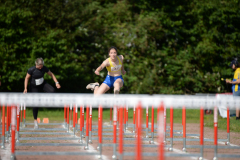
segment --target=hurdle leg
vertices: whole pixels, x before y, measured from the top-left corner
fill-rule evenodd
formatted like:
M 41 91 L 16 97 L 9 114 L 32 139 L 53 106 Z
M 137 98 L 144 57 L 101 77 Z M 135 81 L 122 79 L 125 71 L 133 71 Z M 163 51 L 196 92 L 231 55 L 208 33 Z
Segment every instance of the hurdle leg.
M 133 133 L 135 133 L 135 117 L 136 115 L 135 112 L 136 114 L 135 109 L 135 105 L 133 108 Z
M 86 109 L 86 145 L 84 149 L 87 150 L 89 149 L 88 145 L 89 141 L 89 131 L 88 133 L 89 125 L 89 106 L 87 106 Z
M 152 106 L 152 120 L 151 124 L 152 122 L 151 129 L 151 139 L 150 144 L 154 144 L 154 106 Z
M 164 105 L 164 132 L 166 133 L 166 107 Z M 164 144 L 166 144 L 166 135 L 165 133 L 164 136 Z
M 126 106 L 124 106 L 124 119 L 123 130 L 125 134 L 126 132 Z M 120 114 L 120 118 L 121 120 L 121 116 Z M 120 109 L 121 111 L 121 108 Z M 123 116 L 123 115 L 122 114 L 122 116 Z M 120 122 L 119 121 L 119 123 L 120 123 Z
M 199 160 L 202 160 L 203 158 L 203 141 L 204 137 L 203 139 L 204 134 L 203 136 L 204 132 L 204 127 L 203 129 L 204 122 L 204 111 L 203 107 L 201 107 L 200 112 L 200 153 L 201 157 L 200 155 Z
M 69 127 L 71 127 L 73 123 L 72 120 L 72 103 L 70 106 L 70 120 Z
M 11 142 L 11 160 L 15 160 L 16 159 L 15 154 L 15 135 L 16 121 L 16 106 L 12 106 L 12 115 L 11 113 L 12 118 L 11 116 L 12 122 L 11 120 L 12 124 L 11 126 L 12 128 L 12 136 L 11 139 L 12 137 Z
M 23 119 L 23 114 L 22 113 L 23 109 L 23 105 L 21 103 L 21 109 L 20 107 L 21 111 L 20 122 L 20 127 L 23 127 L 22 121 Z
M 83 122 L 82 119 L 82 106 L 80 106 L 80 138 L 79 143 L 83 143 L 82 130 L 83 129 L 82 126 Z
M 169 151 L 173 151 L 173 107 L 171 107 L 170 110 L 170 146 Z
M 73 111 L 73 133 L 75 137 L 75 121 L 76 117 L 75 119 L 76 113 L 75 115 L 76 107 L 74 104 Z
M 5 147 L 5 107 L 3 104 L 2 109 L 2 143 L 1 148 L 4 149 Z
M 90 111 L 89 124 L 89 142 L 91 145 L 92 141 L 92 106 L 90 106 Z
M 158 129 L 159 145 L 159 160 L 164 160 L 164 133 L 165 135 L 164 130 L 164 107 L 163 102 L 161 102 L 158 114 Z
M 217 160 L 217 139 L 218 125 L 218 111 L 217 107 L 214 107 L 214 156 L 213 160 Z
M 67 106 L 67 131 L 69 134 L 69 106 Z
M 146 106 L 146 136 L 144 137 L 149 138 L 148 133 L 148 106 Z
M 66 118 L 67 113 L 65 112 L 67 112 L 66 105 L 64 107 L 64 127 L 67 128 L 67 116 Z
M 183 132 L 183 149 L 182 150 L 186 152 L 186 111 L 185 106 L 183 106 L 182 111 L 182 118 Z
M 10 108 L 7 104 L 7 117 L 6 130 L 6 143 L 10 142 L 9 141 L 9 115 L 10 117 L 9 108 Z
M 126 116 L 127 114 L 126 119 L 126 129 L 128 129 L 128 105 L 126 105 Z
M 20 118 L 20 106 L 17 106 L 17 135 L 16 133 L 17 137 L 16 143 L 20 142 L 19 141 L 19 132 Z
M 116 141 L 117 137 L 117 108 L 114 104 L 113 113 L 113 154 L 112 158 L 115 159 L 117 158 L 116 152 L 117 144 L 116 145 L 117 139 Z
M 227 107 L 227 142 L 224 144 L 229 145 L 230 145 L 230 118 L 229 107 Z
M 23 127 L 27 126 L 26 125 L 26 119 L 25 121 L 26 117 L 26 107 L 24 103 L 24 114 Z
M 84 106 L 82 106 L 82 123 L 83 121 L 82 126 L 82 137 L 84 138 L 85 137 L 84 132 Z
M 136 146 L 136 158 L 137 160 L 141 160 L 142 156 L 141 154 L 142 154 L 141 138 L 142 124 L 142 109 L 141 109 L 142 107 L 140 102 L 137 107 L 137 134 L 136 141 L 137 139 Z
M 124 132 L 123 125 L 123 108 L 121 105 L 120 112 L 120 119 L 119 126 L 120 124 L 119 129 L 119 159 L 122 160 L 123 158 L 123 130 Z M 125 115 L 126 113 L 126 107 L 124 107 Z
M 101 159 L 102 159 L 102 109 L 103 111 L 102 106 L 99 106 L 99 118 L 100 116 L 99 125 L 99 147 L 98 151 L 99 149 L 99 154 L 98 158 Z

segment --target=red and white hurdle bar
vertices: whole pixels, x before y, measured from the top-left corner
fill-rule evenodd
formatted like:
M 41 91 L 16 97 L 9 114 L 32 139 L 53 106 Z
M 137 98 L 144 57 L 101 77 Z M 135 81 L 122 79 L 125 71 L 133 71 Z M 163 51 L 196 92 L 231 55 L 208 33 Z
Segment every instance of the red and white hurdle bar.
M 195 106 L 201 104 L 201 116 L 202 118 L 203 112 L 203 106 L 205 107 L 211 105 L 224 104 L 228 106 L 235 107 L 239 104 L 239 100 L 234 98 L 228 98 L 226 99 L 222 98 L 220 99 L 216 98 L 212 98 L 206 97 L 208 98 L 199 97 L 199 99 L 195 97 L 187 96 L 171 96 L 167 97 L 155 96 L 145 98 L 140 96 L 135 96 L 137 97 L 133 97 L 133 100 L 138 101 L 142 103 L 154 103 L 155 101 L 162 102 L 167 104 L 171 104 L 170 100 L 174 100 L 174 102 L 186 103 L 186 107 L 191 108 L 199 108 Z M 115 103 L 121 106 L 133 103 L 125 96 L 107 97 L 101 96 L 101 100 L 99 97 L 93 97 L 88 95 L 84 95 L 84 99 L 92 99 L 92 102 L 81 100 L 87 103 L 93 104 L 102 102 L 108 107 Z M 12 105 L 12 120 L 11 118 L 12 124 L 12 139 L 14 136 L 12 147 L 12 155 L 14 156 L 15 136 L 16 120 L 16 109 L 15 105 Z M 2 104 L 6 103 L 7 104 L 11 104 L 7 101 L 13 100 L 16 104 L 20 104 L 16 101 L 20 100 L 21 104 L 26 102 L 23 100 L 30 100 L 31 96 L 26 97 L 22 100 L 20 94 L 19 97 L 21 98 L 16 98 L 16 93 L 13 99 L 9 97 L 5 96 L 5 99 L 1 99 Z M 141 132 L 141 109 L 143 105 L 138 105 L 137 110 L 137 132 L 139 135 Z M 162 127 L 163 131 L 160 130 L 159 133 L 165 133 L 165 127 L 161 125 L 164 124 L 164 111 L 163 107 L 161 105 L 158 115 L 163 115 L 163 116 L 157 118 L 163 118 L 161 123 L 157 124 Z M 159 134 L 159 153 L 163 152 L 161 147 L 164 142 L 163 134 Z M 122 124 L 123 121 L 121 116 L 123 111 L 121 107 L 120 110 L 120 134 L 123 133 Z M 101 121 L 102 116 L 102 107 L 100 107 L 99 114 L 100 119 L 99 124 L 99 131 L 102 127 Z M 203 129 L 201 129 L 200 134 L 200 145 L 203 146 Z M 141 145 L 137 147 L 137 158 L 141 157 L 141 149 Z M 121 147 L 122 143 L 120 137 L 119 144 L 119 154 L 122 158 L 122 149 Z M 39 95 L 42 99 L 44 104 L 50 99 L 40 95 Z M 100 156 L 101 154 L 101 133 L 99 133 L 99 138 Z M 137 144 L 141 144 L 140 134 L 137 139 Z M 64 99 L 63 103 L 69 99 L 62 95 Z M 203 119 L 201 118 L 201 123 L 203 127 Z M 80 100 L 70 98 L 72 100 L 78 101 Z M 179 103 L 174 107 L 179 107 Z M 79 96 L 75 96 L 75 98 L 79 98 Z M 36 107 L 40 104 L 35 104 Z M 161 155 L 159 157 L 163 156 L 163 154 L 159 154 Z M 32 98 L 35 98 L 35 94 Z M 201 156 L 202 154 L 202 148 L 201 150 Z M 80 129 L 83 127 L 85 126 L 81 126 Z M 186 129 L 183 129 L 183 133 L 184 131 Z M 189 106 L 191 103 L 191 107 Z M 183 120 L 183 124 L 185 123 Z M 214 140 L 216 141 L 216 137 Z M 184 111 L 183 114 L 184 116 Z M 18 118 L 19 120 L 19 115 Z

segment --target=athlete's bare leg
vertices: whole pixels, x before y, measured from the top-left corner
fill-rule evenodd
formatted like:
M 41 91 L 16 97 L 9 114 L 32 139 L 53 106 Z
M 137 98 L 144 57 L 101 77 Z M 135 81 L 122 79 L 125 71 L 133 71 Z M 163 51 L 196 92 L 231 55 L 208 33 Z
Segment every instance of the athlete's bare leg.
M 115 81 L 113 87 L 114 85 L 114 94 L 119 94 L 121 86 L 122 87 L 123 87 L 123 83 L 122 79 L 118 78 L 120 79 L 118 79 Z
M 97 95 L 103 94 L 109 90 L 110 88 L 107 84 L 103 83 L 102 83 L 100 87 L 99 86 L 95 86 L 94 91 L 94 95 L 96 95 L 99 94 Z

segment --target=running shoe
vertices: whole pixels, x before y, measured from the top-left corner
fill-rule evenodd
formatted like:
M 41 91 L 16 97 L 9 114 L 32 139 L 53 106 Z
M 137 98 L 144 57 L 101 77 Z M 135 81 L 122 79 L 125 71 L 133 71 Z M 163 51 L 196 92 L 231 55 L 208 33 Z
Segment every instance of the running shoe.
M 91 83 L 86 86 L 86 89 L 89 89 L 94 90 L 95 86 L 99 86 L 99 83 L 97 82 L 93 83 Z
M 38 129 L 38 122 L 36 121 L 34 121 L 34 129 Z

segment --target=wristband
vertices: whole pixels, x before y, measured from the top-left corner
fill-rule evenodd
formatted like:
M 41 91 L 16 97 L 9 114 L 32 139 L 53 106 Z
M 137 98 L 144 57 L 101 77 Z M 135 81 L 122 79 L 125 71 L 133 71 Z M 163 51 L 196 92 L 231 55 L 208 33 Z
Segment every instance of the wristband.
M 54 82 L 57 84 L 59 84 L 59 82 Z

